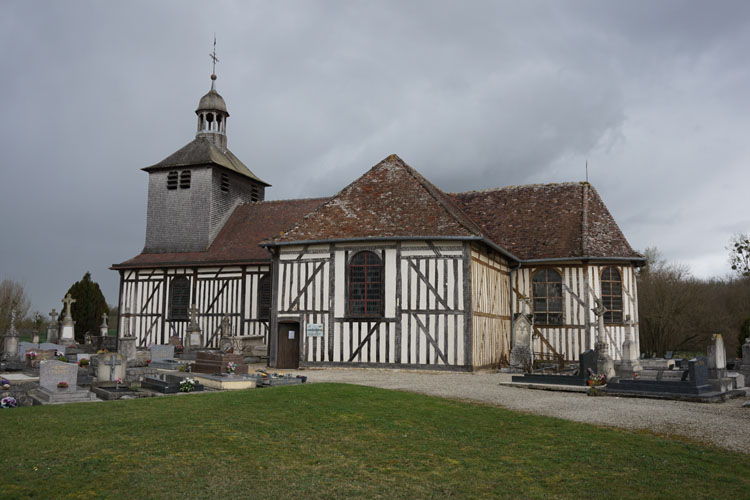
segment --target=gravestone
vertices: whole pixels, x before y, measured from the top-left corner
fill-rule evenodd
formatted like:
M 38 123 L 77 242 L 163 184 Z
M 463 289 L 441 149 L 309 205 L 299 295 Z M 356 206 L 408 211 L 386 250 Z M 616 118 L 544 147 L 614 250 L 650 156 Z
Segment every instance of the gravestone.
M 53 308 L 49 313 L 50 317 L 50 322 L 47 329 L 47 336 L 46 341 L 49 343 L 56 343 L 58 340 L 58 315 L 57 311 Z
M 587 379 L 589 376 L 589 369 L 595 373 L 597 373 L 597 352 L 591 349 L 589 349 L 580 354 L 579 359 L 579 373 L 583 378 Z
M 514 321 L 513 327 L 514 335 L 514 344 L 511 350 L 509 362 L 511 373 L 521 373 L 530 370 L 533 365 L 533 352 L 531 348 L 532 335 L 531 332 L 532 327 L 531 323 L 525 314 L 519 314 Z
M 687 377 L 693 386 L 703 386 L 708 384 L 708 365 L 707 358 L 703 356 L 699 356 L 694 359 L 689 361 L 688 366 L 688 375 Z
M 114 382 L 119 378 L 125 380 L 127 360 L 119 353 L 106 353 L 97 355 L 96 373 L 97 381 L 100 382 Z
M 77 300 L 72 298 L 69 292 L 62 301 L 64 305 L 64 309 L 65 315 L 62 322 L 59 343 L 66 345 L 75 343 L 74 324 L 71 313 L 71 305 L 77 302 Z
M 718 379 L 726 377 L 726 353 L 723 338 L 721 334 L 714 334 L 712 337 L 712 341 L 707 348 L 708 370 L 708 375 L 709 379 Z
M 744 372 L 750 372 L 750 337 L 748 337 L 746 341 L 742 346 L 742 361 L 740 366 L 740 370 Z
M 119 339 L 117 348 L 119 353 L 128 361 L 137 359 L 136 338 L 134 337 L 123 337 Z
M 185 352 L 189 352 L 196 351 L 202 347 L 203 343 L 202 332 L 197 322 L 197 307 L 194 303 L 189 310 L 190 316 L 190 323 L 187 330 L 186 335 L 184 349 Z
M 604 314 L 608 311 L 599 298 L 595 298 L 595 302 L 596 306 L 592 310 L 597 318 L 598 329 L 595 347 L 597 354 L 597 364 L 596 373 L 605 374 L 607 381 L 616 376 L 614 367 L 614 363 L 608 351 L 608 346 L 605 339 Z
M 170 336 L 168 343 L 168 345 L 175 346 L 180 346 L 182 345 L 182 341 L 180 337 L 178 336 Z
M 174 346 L 168 345 L 163 345 L 155 344 L 150 346 L 151 359 L 151 363 L 174 358 Z
M 46 360 L 40 364 L 39 388 L 33 396 L 31 397 L 41 404 L 89 401 L 96 400 L 96 396 L 88 390 L 83 390 L 77 386 L 78 368 L 76 364 L 62 362 L 55 360 Z M 59 388 L 58 384 L 63 381 L 67 384 L 67 388 Z
M 632 339 L 632 323 L 629 315 L 626 316 L 625 337 L 622 348 L 622 360 L 615 363 L 615 370 L 618 377 L 623 378 L 634 378 L 636 373 L 640 373 L 642 369 L 637 353 L 636 344 Z
M 159 374 L 145 377 L 141 384 L 142 388 L 166 394 L 174 394 L 180 392 L 180 383 L 185 377 L 168 374 Z M 204 391 L 204 386 L 196 381 L 194 391 Z
M 513 325 L 514 331 L 514 345 L 522 344 L 523 345 L 530 346 L 532 337 L 532 327 L 531 323 L 526 315 L 521 314 L 516 317 Z
M 3 345 L 3 350 L 2 359 L 5 361 L 18 361 L 18 333 L 15 326 L 16 314 L 15 310 L 10 310 L 10 324 L 8 329 L 4 336 Z
M 100 326 L 100 336 L 108 336 L 109 334 L 108 321 L 108 316 L 106 312 L 102 312 L 102 322 Z

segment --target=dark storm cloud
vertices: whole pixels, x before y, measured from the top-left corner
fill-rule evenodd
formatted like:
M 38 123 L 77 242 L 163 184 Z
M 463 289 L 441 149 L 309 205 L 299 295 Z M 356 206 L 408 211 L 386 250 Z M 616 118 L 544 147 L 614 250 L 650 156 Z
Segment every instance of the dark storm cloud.
M 390 153 L 397 153 L 445 191 L 455 191 L 524 183 L 583 180 L 588 159 L 590 177 L 634 247 L 659 246 L 667 257 L 688 263 L 702 277 L 726 273 L 726 245 L 732 232 L 750 231 L 746 191 L 750 150 L 745 137 L 750 115 L 749 74 L 745 53 L 750 41 L 746 2 L 355 2 L 122 2 L 6 2 L 0 24 L 2 181 L 0 187 L 2 276 L 25 282 L 36 308 L 58 307 L 65 290 L 89 269 L 102 285 L 109 303 L 117 301 L 117 274 L 106 267 L 139 253 L 144 243 L 146 176 L 139 168 L 158 162 L 193 138 L 197 100 L 209 89 L 211 40 L 215 31 L 218 39 L 217 87 L 229 106 L 228 146 L 260 177 L 272 184 L 270 199 L 333 194 Z

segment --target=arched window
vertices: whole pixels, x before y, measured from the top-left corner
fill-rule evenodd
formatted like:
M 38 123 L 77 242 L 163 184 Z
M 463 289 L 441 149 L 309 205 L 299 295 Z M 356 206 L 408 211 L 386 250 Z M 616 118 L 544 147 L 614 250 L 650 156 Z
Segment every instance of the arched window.
M 533 288 L 534 320 L 535 324 L 544 325 L 559 325 L 563 324 L 562 279 L 558 272 L 552 269 L 543 269 L 536 272 L 533 277 Z
M 169 315 L 169 320 L 185 321 L 189 319 L 188 314 L 188 310 L 190 299 L 190 283 L 187 277 L 183 276 L 176 276 L 170 283 L 170 292 Z
M 272 282 L 270 274 L 265 274 L 260 278 L 258 286 L 258 318 L 262 320 L 270 320 L 270 316 L 272 292 Z
M 620 271 L 615 267 L 608 267 L 603 270 L 601 280 L 601 297 L 603 306 L 608 310 L 604 315 L 604 323 L 623 323 L 622 298 L 622 281 Z
M 374 253 L 369 251 L 363 251 L 354 255 L 349 263 L 348 274 L 349 315 L 353 317 L 377 317 L 382 316 L 382 310 L 383 296 L 382 289 L 383 267 L 381 259 Z

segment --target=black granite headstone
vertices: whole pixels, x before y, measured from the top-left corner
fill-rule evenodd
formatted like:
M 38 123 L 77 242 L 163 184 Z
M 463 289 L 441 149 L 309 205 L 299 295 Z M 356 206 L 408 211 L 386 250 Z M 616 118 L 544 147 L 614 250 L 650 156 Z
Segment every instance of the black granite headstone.
M 590 368 L 595 374 L 597 367 L 597 355 L 596 351 L 589 349 L 580 354 L 579 363 L 579 373 L 582 378 L 588 378 L 589 374 L 588 369 Z
M 667 351 L 665 354 L 664 358 L 668 360 L 672 359 L 673 355 L 673 351 Z
M 694 386 L 699 386 L 708 384 L 708 375 L 707 358 L 704 356 L 699 356 L 689 361 L 688 369 L 689 373 L 689 381 Z

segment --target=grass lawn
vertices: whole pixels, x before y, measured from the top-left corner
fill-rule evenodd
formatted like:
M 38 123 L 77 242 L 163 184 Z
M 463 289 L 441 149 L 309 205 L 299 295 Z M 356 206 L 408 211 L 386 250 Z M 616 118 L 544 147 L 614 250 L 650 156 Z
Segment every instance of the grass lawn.
M 310 384 L 244 391 L 185 395 L 124 401 L 23 408 L 0 411 L 2 429 L 0 498 L 221 498 L 747 498 L 750 487 L 750 456 L 688 442 L 671 440 L 653 435 L 606 428 L 415 394 L 339 384 Z

